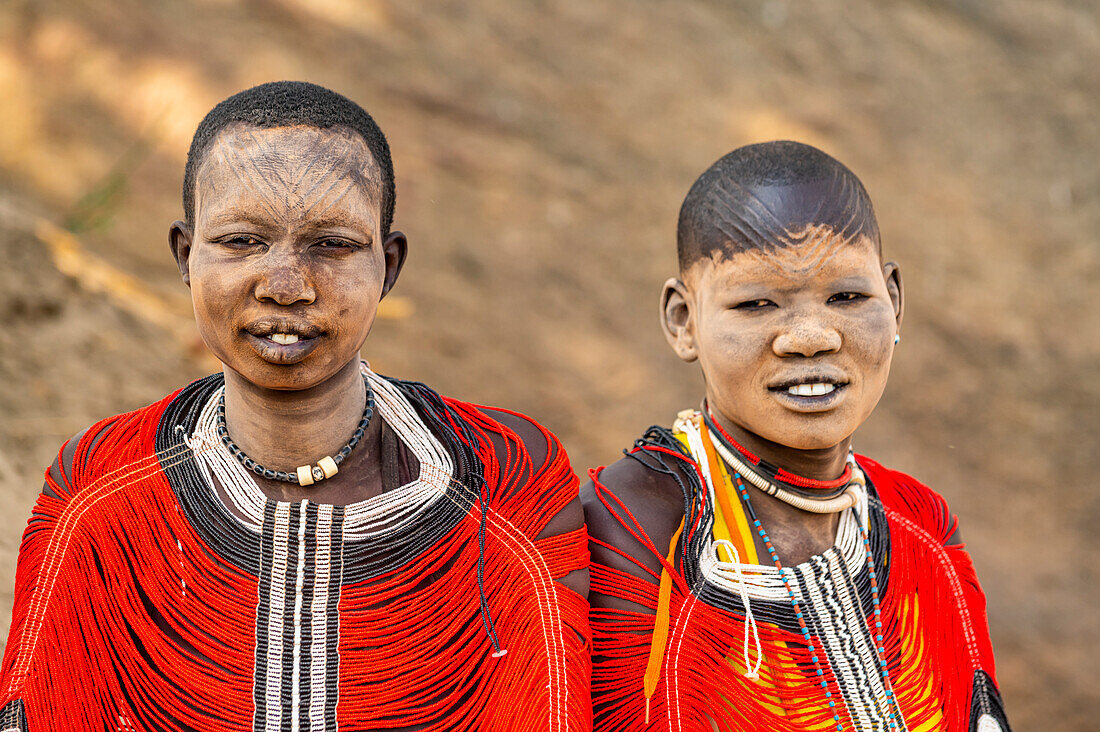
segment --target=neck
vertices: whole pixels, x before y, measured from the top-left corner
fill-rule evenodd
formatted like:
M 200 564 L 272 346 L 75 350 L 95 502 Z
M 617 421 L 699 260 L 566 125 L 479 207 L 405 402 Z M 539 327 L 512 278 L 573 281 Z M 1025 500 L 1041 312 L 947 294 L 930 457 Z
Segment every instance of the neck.
M 850 437 L 831 447 L 820 449 L 799 449 L 768 440 L 735 424 L 723 415 L 712 410 L 711 414 L 718 425 L 746 449 L 763 460 L 796 475 L 816 480 L 827 481 L 837 479 L 844 471 L 850 447 Z
M 750 488 L 752 504 L 758 520 L 767 528 L 772 544 L 770 549 L 757 539 L 756 547 L 760 557 L 766 557 L 771 549 L 775 551 L 782 565 L 791 566 L 806 561 L 812 556 L 820 554 L 834 544 L 840 513 L 822 514 L 804 511 L 762 491 Z M 719 413 L 712 412 L 713 420 L 732 438 L 759 458 L 790 473 L 815 480 L 830 481 L 837 479 L 844 472 L 850 439 L 830 448 L 818 450 L 802 450 L 768 440 L 738 426 Z
M 231 437 L 245 453 L 265 467 L 292 472 L 299 465 L 314 464 L 322 457 L 335 454 L 348 440 L 362 417 L 366 396 L 358 359 L 354 359 L 326 381 L 306 389 L 290 391 L 270 389 L 253 384 L 231 369 L 224 369 L 225 385 L 226 424 Z

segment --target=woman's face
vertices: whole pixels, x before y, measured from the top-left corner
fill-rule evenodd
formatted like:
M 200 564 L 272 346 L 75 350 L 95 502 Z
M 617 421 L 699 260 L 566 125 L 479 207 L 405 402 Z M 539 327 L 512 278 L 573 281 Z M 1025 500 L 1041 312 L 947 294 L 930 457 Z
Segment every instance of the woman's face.
M 190 286 L 198 329 L 207 346 L 224 365 L 258 387 L 285 390 L 305 389 L 323 383 L 357 357 L 375 319 L 379 301 L 395 282 L 405 255 L 405 237 L 395 232 L 382 241 L 380 227 L 382 192 L 381 174 L 364 140 L 352 131 L 298 126 L 265 129 L 241 125 L 224 129 L 209 146 L 196 175 L 193 229 L 175 223 L 169 237 L 185 280 Z
M 803 243 L 765 251 L 751 250 L 697 263 L 685 279 L 686 327 L 691 349 L 680 356 L 699 360 L 706 380 L 707 398 L 711 408 L 739 427 L 772 442 L 808 451 L 834 447 L 850 436 L 875 408 L 887 381 L 900 311 L 900 283 L 895 265 L 882 265 L 876 244 L 865 238 L 846 241 L 824 226 L 814 231 L 803 232 Z

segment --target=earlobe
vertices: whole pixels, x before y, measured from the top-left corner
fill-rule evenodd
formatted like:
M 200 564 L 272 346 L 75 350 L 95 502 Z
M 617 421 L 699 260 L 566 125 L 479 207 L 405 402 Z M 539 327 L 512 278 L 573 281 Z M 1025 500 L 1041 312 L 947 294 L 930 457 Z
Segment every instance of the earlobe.
M 192 230 L 185 222 L 176 220 L 170 227 L 169 234 L 169 245 L 180 272 L 184 284 L 190 287 L 189 259 L 191 251 L 192 239 Z
M 679 357 L 686 362 L 693 362 L 698 358 L 694 341 L 694 327 L 689 294 L 683 282 L 676 278 L 670 278 L 664 285 L 661 296 L 661 310 L 660 317 L 662 329 L 669 344 Z
M 406 259 L 408 246 L 406 237 L 401 231 L 391 231 L 383 243 L 382 248 L 385 260 L 386 273 L 382 291 L 382 298 L 390 291 L 396 282 Z

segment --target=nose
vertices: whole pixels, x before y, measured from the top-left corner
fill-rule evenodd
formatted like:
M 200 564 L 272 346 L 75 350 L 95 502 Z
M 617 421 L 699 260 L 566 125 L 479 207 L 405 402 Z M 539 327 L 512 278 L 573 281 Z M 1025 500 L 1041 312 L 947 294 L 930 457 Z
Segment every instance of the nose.
M 803 315 L 803 316 L 791 318 L 784 329 L 773 341 L 773 350 L 779 357 L 802 356 L 807 358 L 839 351 L 842 344 L 841 334 L 830 324 L 823 319 Z
M 311 304 L 317 296 L 307 273 L 300 263 L 292 258 L 281 258 L 266 263 L 267 267 L 257 282 L 254 293 L 257 300 L 272 302 L 281 306 L 287 306 L 297 304 Z

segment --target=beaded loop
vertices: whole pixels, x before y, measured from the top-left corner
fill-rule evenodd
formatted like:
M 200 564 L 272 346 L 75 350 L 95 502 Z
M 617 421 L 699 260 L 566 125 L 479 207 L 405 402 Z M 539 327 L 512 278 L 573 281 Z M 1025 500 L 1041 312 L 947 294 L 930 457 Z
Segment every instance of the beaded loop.
M 244 453 L 229 436 L 225 413 L 225 400 L 224 391 L 219 395 L 216 411 L 216 431 L 219 437 L 232 456 L 246 468 L 259 476 L 269 480 L 300 484 L 297 471 L 290 472 L 274 470 L 261 465 Z M 326 459 L 338 466 L 352 451 L 363 437 L 375 411 L 375 397 L 365 374 L 364 379 L 366 390 L 366 403 L 362 417 L 348 442 L 342 447 L 336 455 Z M 320 465 L 307 466 L 315 483 L 328 477 Z M 335 470 L 329 470 L 328 474 L 335 474 Z

